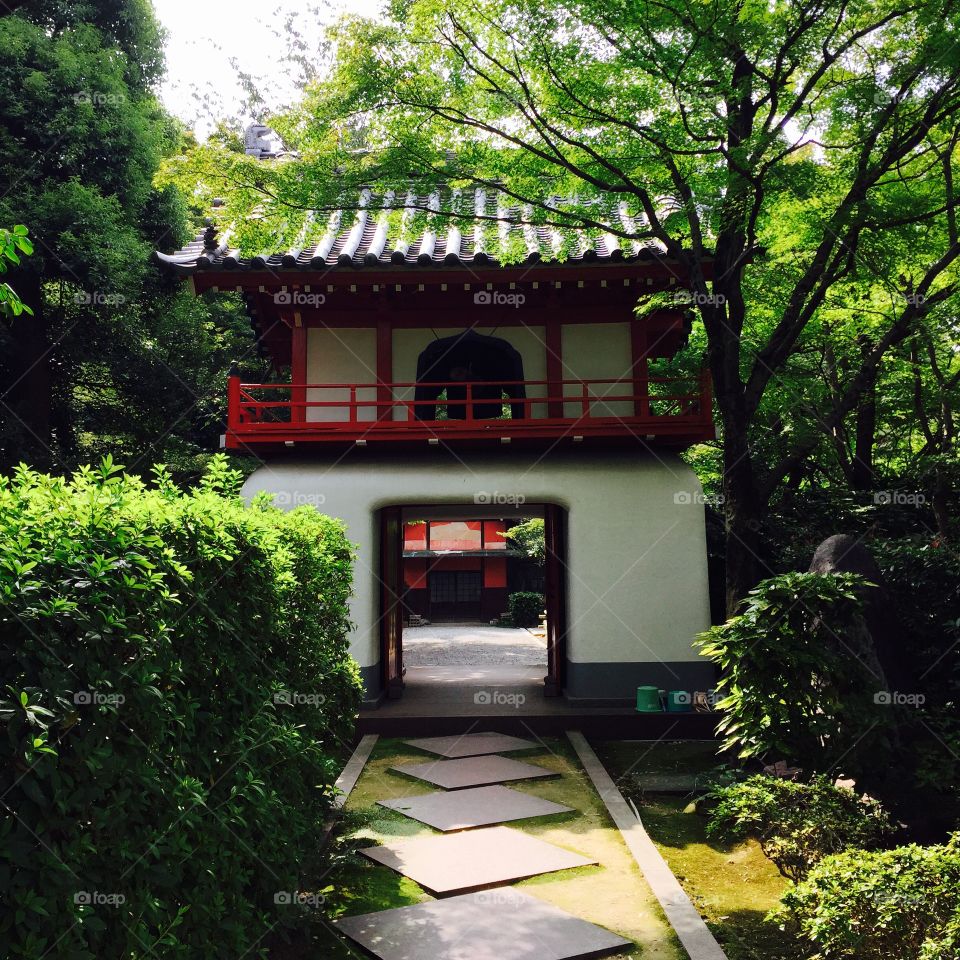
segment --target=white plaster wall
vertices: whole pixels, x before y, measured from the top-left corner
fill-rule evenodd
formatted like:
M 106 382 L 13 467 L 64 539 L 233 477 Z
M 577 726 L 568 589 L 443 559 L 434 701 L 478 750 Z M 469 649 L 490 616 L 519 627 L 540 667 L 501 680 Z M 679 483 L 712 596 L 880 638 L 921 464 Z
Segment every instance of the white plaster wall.
M 307 330 L 307 381 L 312 384 L 373 384 L 376 380 L 376 330 L 371 328 L 332 329 L 312 327 Z M 350 418 L 347 408 L 307 407 L 307 421 L 345 422 Z M 307 401 L 350 401 L 350 389 L 325 388 L 307 390 Z M 371 421 L 377 419 L 375 406 L 358 408 L 358 420 Z M 357 400 L 376 401 L 376 389 L 368 388 L 357 391 Z
M 420 354 L 433 340 L 455 335 L 464 331 L 464 327 L 446 327 L 429 329 L 396 329 L 393 333 L 393 382 L 411 383 L 416 381 L 417 363 Z M 495 336 L 509 342 L 522 356 L 525 380 L 546 380 L 546 349 L 544 328 L 532 326 L 473 327 L 479 335 Z M 546 387 L 529 387 L 527 397 L 546 397 Z M 413 400 L 414 387 L 396 391 L 397 399 Z M 531 412 L 532 417 L 546 417 L 546 404 L 533 406 Z M 406 410 L 396 410 L 393 419 L 407 419 Z
M 630 323 L 562 324 L 563 379 L 604 380 L 619 378 L 632 379 L 632 357 Z M 628 401 L 592 402 L 590 406 L 592 416 L 632 416 L 634 412 L 633 402 Z M 619 385 L 597 385 L 591 388 L 591 396 L 621 396 L 633 393 L 633 383 Z M 565 416 L 580 416 L 583 409 L 580 402 L 564 404 Z M 580 397 L 580 388 L 569 383 L 565 388 L 565 395 Z
M 250 497 L 260 491 L 289 494 L 284 503 L 323 503 L 319 510 L 346 521 L 349 537 L 358 547 L 354 584 L 352 654 L 362 667 L 375 665 L 379 659 L 377 571 L 378 508 L 406 504 L 463 504 L 468 512 L 479 493 L 524 497 L 527 503 L 555 503 L 568 510 L 568 611 L 569 619 L 568 660 L 581 663 L 638 662 L 691 662 L 700 660 L 691 641 L 710 625 L 704 515 L 699 483 L 691 470 L 673 455 L 633 453 L 571 453 L 544 457 L 518 451 L 471 455 L 466 462 L 440 450 L 404 461 L 380 458 L 374 453 L 355 449 L 347 459 L 325 462 L 278 462 L 261 467 L 246 482 L 243 495 Z

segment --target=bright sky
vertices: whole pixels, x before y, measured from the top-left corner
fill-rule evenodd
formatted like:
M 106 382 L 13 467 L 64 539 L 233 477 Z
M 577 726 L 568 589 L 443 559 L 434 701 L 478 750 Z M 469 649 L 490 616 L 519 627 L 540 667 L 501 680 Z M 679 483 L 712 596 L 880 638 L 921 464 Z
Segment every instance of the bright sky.
M 375 16 L 383 0 L 334 0 L 322 4 L 312 0 L 153 0 L 158 18 L 167 32 L 167 76 L 160 93 L 167 108 L 205 136 L 216 117 L 240 117 L 245 120 L 255 119 L 243 110 L 244 96 L 243 74 L 251 75 L 270 109 L 281 106 L 297 97 L 300 85 L 295 78 L 296 67 L 282 61 L 288 48 L 286 27 L 289 17 L 314 52 L 319 51 L 324 29 L 343 13 Z

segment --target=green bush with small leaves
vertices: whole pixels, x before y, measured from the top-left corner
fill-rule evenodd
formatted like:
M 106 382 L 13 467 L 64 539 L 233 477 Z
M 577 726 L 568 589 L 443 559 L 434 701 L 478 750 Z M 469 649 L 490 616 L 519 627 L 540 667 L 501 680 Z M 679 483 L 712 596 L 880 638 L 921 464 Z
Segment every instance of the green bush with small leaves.
M 866 581 L 854 574 L 791 573 L 764 580 L 748 596 L 741 614 L 701 635 L 698 644 L 703 654 L 720 668 L 718 709 L 723 713 L 717 729 L 724 736 L 723 749 L 735 751 L 740 758 L 786 759 L 810 772 L 831 769 L 854 776 L 879 764 L 882 753 L 889 748 L 888 734 L 894 713 L 876 700 L 878 682 L 869 665 L 868 636 L 864 631 L 859 590 Z
M 4 756 L 0 770 L 0 939 L 5 957 L 83 960 L 156 956 L 176 960 L 262 956 L 270 939 L 305 921 L 297 897 L 323 865 L 318 840 L 358 705 L 360 681 L 347 644 L 352 553 L 340 523 L 307 508 L 282 513 L 262 497 L 247 507 L 237 494 L 239 476 L 218 456 L 198 488 L 183 494 L 160 468 L 151 487 L 107 462 L 63 480 L 22 468 L 0 482 L 0 739 Z
M 508 598 L 508 607 L 513 626 L 518 627 L 533 627 L 539 624 L 544 608 L 545 599 L 543 594 L 535 592 L 519 591 L 510 594 Z
M 785 877 L 795 881 L 802 878 L 824 857 L 851 847 L 874 848 L 884 845 L 894 835 L 894 827 L 884 809 L 874 800 L 857 796 L 852 790 L 835 786 L 827 777 L 815 777 L 809 784 L 763 775 L 756 775 L 742 782 L 715 788 L 707 799 L 712 807 L 707 832 L 711 836 L 726 840 L 756 839 L 765 854 Z
M 948 845 L 924 846 L 911 845 L 875 852 L 853 849 L 825 858 L 811 871 L 805 880 L 787 891 L 775 919 L 797 933 L 822 960 L 956 960 L 960 955 L 960 839 L 956 834 Z

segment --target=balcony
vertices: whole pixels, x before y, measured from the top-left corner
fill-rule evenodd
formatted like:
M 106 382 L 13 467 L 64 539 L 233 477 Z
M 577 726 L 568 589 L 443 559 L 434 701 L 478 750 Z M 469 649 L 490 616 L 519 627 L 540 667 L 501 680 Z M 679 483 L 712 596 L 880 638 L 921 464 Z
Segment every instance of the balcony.
M 706 369 L 697 376 L 682 378 L 651 377 L 647 378 L 545 381 L 329 384 L 251 384 L 230 376 L 228 383 L 228 419 L 225 448 L 330 444 L 381 445 L 389 443 L 437 444 L 463 441 L 501 443 L 517 441 L 656 440 L 678 446 L 714 439 L 710 379 Z

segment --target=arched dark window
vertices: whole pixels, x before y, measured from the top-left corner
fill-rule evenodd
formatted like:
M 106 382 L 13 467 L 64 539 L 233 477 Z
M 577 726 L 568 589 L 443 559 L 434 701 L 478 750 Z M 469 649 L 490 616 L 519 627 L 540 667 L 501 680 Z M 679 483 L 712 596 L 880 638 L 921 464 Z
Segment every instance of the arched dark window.
M 445 408 L 447 419 L 466 419 L 466 387 L 457 384 L 472 382 L 473 414 L 474 419 L 496 419 L 503 415 L 504 396 L 513 401 L 524 399 L 523 370 L 522 356 L 507 340 L 467 331 L 461 334 L 436 340 L 421 353 L 418 360 L 415 414 L 419 420 L 436 420 L 438 412 L 437 400 L 445 390 L 448 403 L 439 405 L 439 412 Z M 511 418 L 518 419 L 524 416 L 524 404 L 516 402 L 510 402 Z M 451 384 L 446 388 L 436 384 Z

